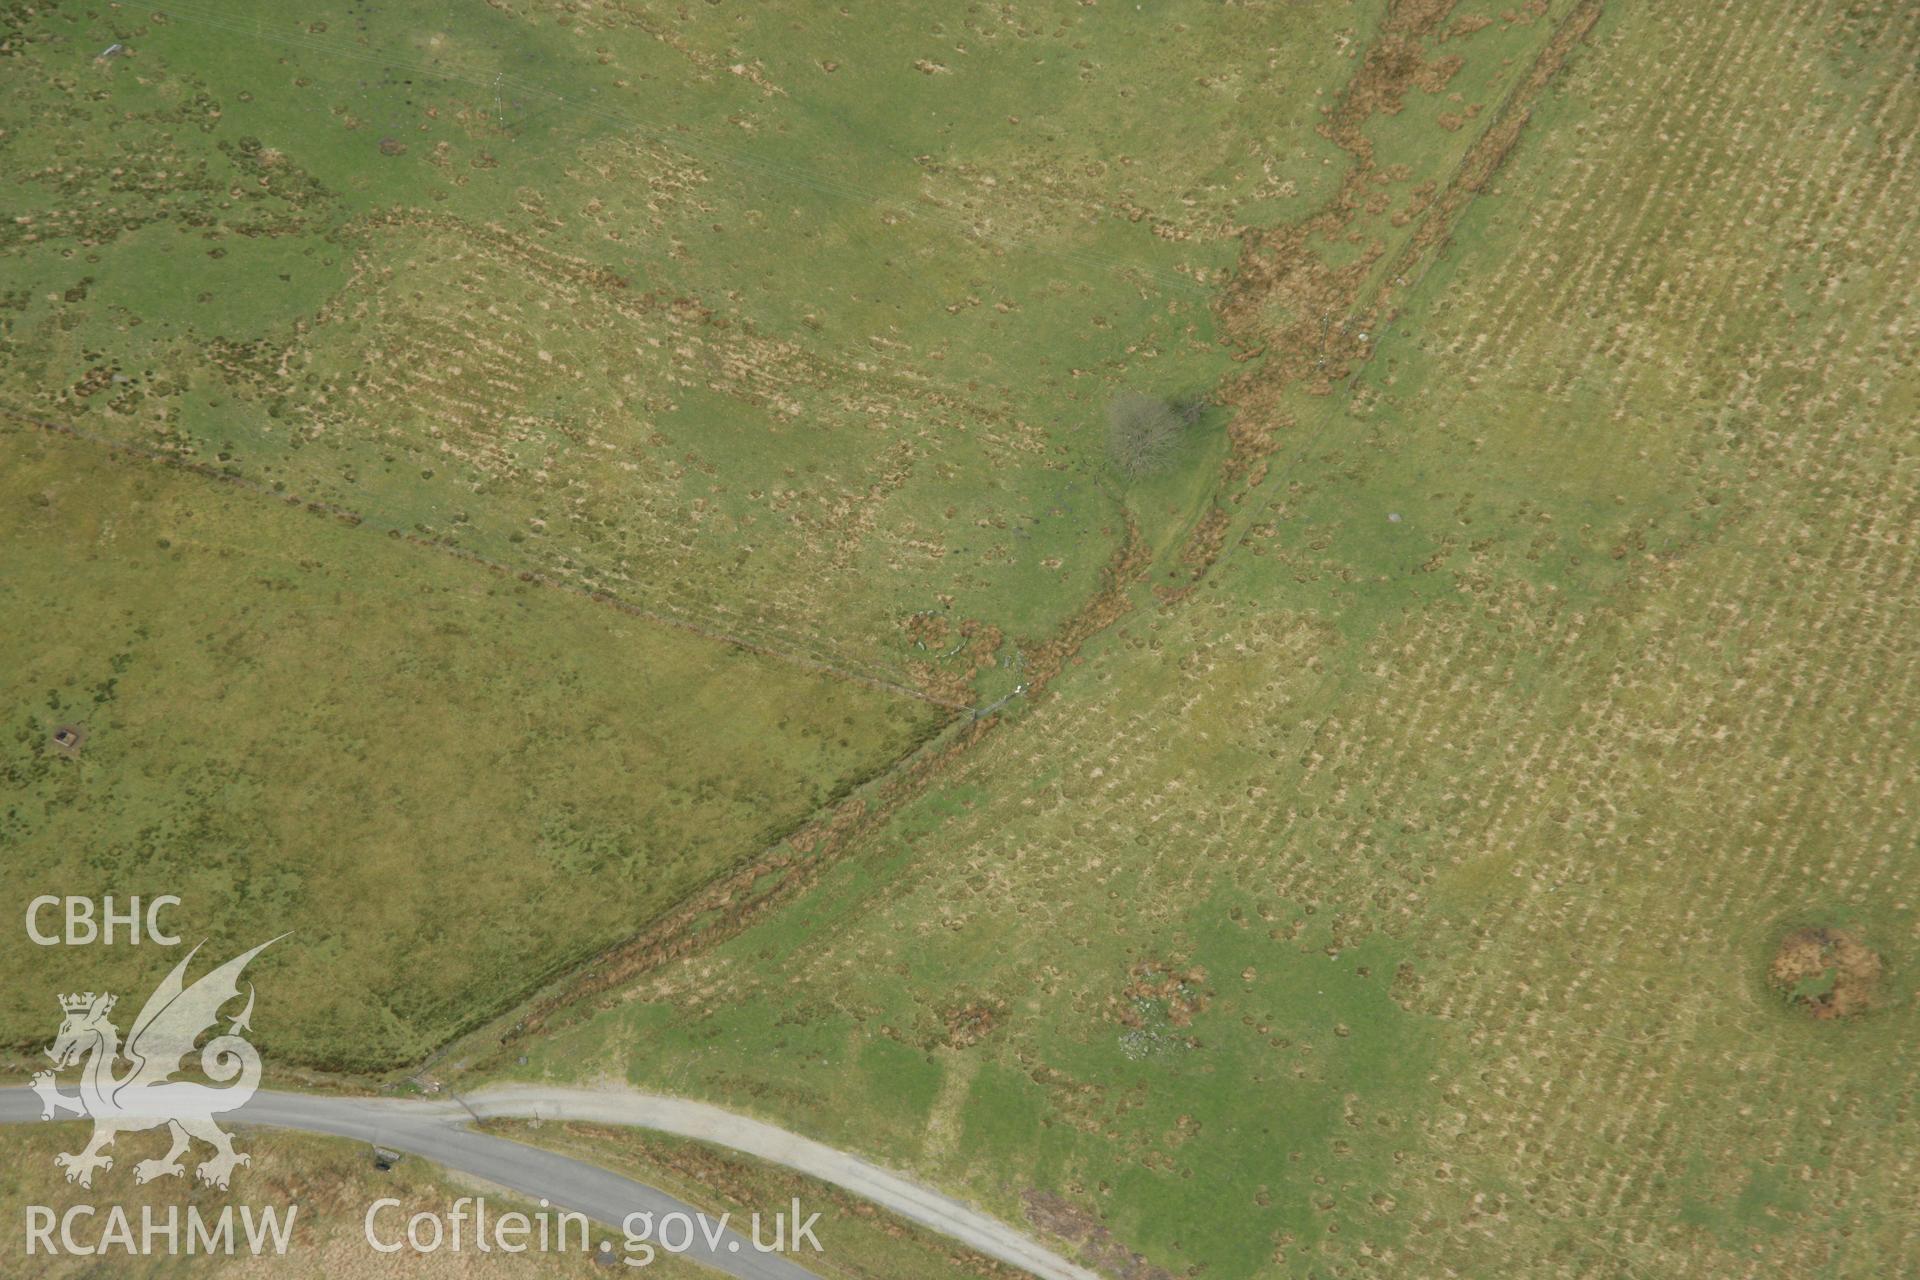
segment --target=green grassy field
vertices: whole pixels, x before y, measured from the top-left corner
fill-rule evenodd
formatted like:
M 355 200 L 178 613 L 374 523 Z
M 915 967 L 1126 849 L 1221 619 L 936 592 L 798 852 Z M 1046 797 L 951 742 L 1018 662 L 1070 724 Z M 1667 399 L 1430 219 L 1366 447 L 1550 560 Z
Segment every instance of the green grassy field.
M 736 649 L 208 479 L 17 426 L 1 429 L 0 532 L 8 551 L 0 607 L 15 623 L 0 633 L 0 682 L 8 708 L 2 885 L 17 912 L 38 894 L 184 899 L 165 921 L 212 964 L 287 930 L 295 936 L 258 960 L 260 1042 L 281 1063 L 366 1071 L 405 1066 L 560 970 L 637 931 L 700 884 L 757 855 L 849 784 L 905 752 L 945 714 L 919 701 Z M 175 958 L 150 946 L 40 948 L 18 927 L 0 933 L 0 963 L 37 981 L 10 984 L 0 1003 L 0 1038 L 23 1051 L 42 1048 L 58 1025 L 57 991 L 113 988 L 131 1012 Z M 87 732 L 76 759 L 57 751 L 51 734 L 65 723 Z
M 304 10 L 299 18 L 196 3 L 165 18 L 58 5 L 26 19 L 4 95 L 6 163 L 24 177 L 0 239 L 12 265 L 0 391 L 17 408 L 203 461 L 502 561 L 554 573 L 721 630 L 948 691 L 1007 692 L 1019 644 L 1040 642 L 1088 594 L 1124 538 L 1124 501 L 1102 475 L 1101 405 L 1121 383 L 1171 395 L 1206 391 L 1227 367 L 1209 300 L 1235 259 L 1234 232 L 1308 207 L 1329 179 L 1306 85 L 1338 74 L 1348 19 L 1297 14 L 1271 32 L 1265 14 L 1212 8 L 1144 16 L 1061 4 L 1048 15 L 790 12 L 529 4 L 449 13 L 415 6 Z M 929 612 L 950 630 L 932 641 L 911 625 Z M 1174 503 L 1147 516 L 1176 526 L 1193 512 Z M 102 63 L 90 55 L 117 39 L 131 52 Z
M 555 976 L 524 1022 L 468 1036 L 438 1066 L 446 1079 L 609 1079 L 715 1101 L 871 1156 L 998 1213 L 1116 1277 L 1876 1277 L 1920 1270 L 1911 1219 L 1920 764 L 1916 307 L 1920 13 L 1890 0 L 1631 5 L 1614 0 L 802 6 L 511 3 L 262 13 L 196 1 L 186 10 L 12 10 L 0 153 L 19 180 L 0 228 L 0 405 L 50 424 L 0 435 L 10 628 L 0 653 L 13 725 L 4 884 L 181 893 L 223 945 L 302 921 L 263 989 L 261 1038 L 290 1061 L 366 1069 L 418 1058 Z M 1104 461 L 1103 408 L 1121 386 L 1210 404 L 1164 472 L 1125 484 Z M 1872 952 L 1876 987 L 1857 1017 L 1786 999 L 1770 975 L 1782 939 L 1827 930 Z M 0 933 L 9 972 L 54 970 L 0 998 L 0 1028 L 20 1046 L 51 1029 L 49 990 L 151 981 L 138 955 L 47 956 Z M 1000 708 L 852 803 L 819 812 L 967 704 Z M 667 1143 L 643 1159 L 703 1186 L 748 1177 Z M 817 817 L 750 886 L 687 896 Z M 85 719 L 81 758 L 51 752 L 53 725 Z M 645 929 L 676 905 L 696 923 L 655 947 Z M 568 981 L 569 965 L 632 936 L 647 941 Z
M 1240 415 L 1220 501 L 1225 533 L 1155 565 L 1133 612 L 1092 642 L 1031 712 L 996 734 L 778 915 L 534 1043 L 525 1076 L 616 1076 L 762 1113 L 916 1171 L 1070 1243 L 1118 1274 L 1135 1253 L 1158 1275 L 1876 1276 L 1912 1270 L 1914 961 L 1915 645 L 1914 265 L 1915 17 L 1897 7 L 1812 4 L 1671 11 L 1571 4 L 1419 49 L 1464 55 L 1450 93 L 1350 119 L 1351 202 L 1266 233 L 1229 295 L 1223 329 L 1268 344 L 1226 393 Z M 1815 1021 L 1768 986 L 1772 949 L 1801 926 L 1838 927 L 1877 951 L 1885 969 L 1873 1008 L 1850 1021 Z M 1353 311 L 1323 335 L 1292 314 L 1311 289 Z M 1442 241 L 1397 212 L 1442 206 L 1458 192 Z M 1489 142 L 1437 118 L 1478 104 Z

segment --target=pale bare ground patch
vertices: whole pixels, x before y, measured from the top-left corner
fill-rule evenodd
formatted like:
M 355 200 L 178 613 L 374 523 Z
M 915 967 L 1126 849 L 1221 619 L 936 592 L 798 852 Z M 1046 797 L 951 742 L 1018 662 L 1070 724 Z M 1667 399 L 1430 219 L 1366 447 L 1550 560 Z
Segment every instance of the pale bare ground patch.
M 959 1111 L 964 1106 L 979 1068 L 979 1056 L 969 1057 L 963 1050 L 948 1053 L 939 1094 L 934 1103 L 927 1128 L 924 1155 L 927 1160 L 938 1161 L 951 1153 L 958 1139 Z

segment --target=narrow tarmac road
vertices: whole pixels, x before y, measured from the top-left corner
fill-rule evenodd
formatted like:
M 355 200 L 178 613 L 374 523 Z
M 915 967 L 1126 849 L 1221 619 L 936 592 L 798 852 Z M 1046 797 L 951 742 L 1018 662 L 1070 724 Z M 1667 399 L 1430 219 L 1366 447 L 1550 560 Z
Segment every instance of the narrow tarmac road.
M 498 1087 L 453 1100 L 393 1099 L 260 1091 L 230 1117 L 241 1123 L 341 1136 L 401 1151 L 573 1211 L 614 1229 L 608 1236 L 619 1252 L 619 1226 L 631 1212 L 697 1214 L 695 1206 L 596 1165 L 476 1131 L 469 1126 L 476 1119 L 538 1119 L 645 1128 L 726 1147 L 828 1182 L 1043 1280 L 1102 1280 L 997 1219 L 859 1158 L 770 1125 L 698 1102 L 638 1092 L 522 1085 Z M 806 1253 L 789 1256 L 760 1253 L 735 1232 L 718 1237 L 713 1247 L 697 1233 L 685 1256 L 742 1280 L 819 1280 L 804 1264 Z M 25 1087 L 0 1088 L 0 1124 L 39 1121 L 41 1100 Z

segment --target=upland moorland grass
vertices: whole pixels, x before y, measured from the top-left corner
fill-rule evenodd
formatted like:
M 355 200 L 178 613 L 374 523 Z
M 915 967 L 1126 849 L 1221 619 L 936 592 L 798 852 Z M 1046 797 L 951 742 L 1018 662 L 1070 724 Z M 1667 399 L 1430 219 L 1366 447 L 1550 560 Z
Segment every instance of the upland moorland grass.
M 647 953 L 471 1060 L 485 1074 L 620 1078 L 749 1110 L 911 1170 L 1122 1272 L 1207 1275 L 1874 1276 L 1912 1270 L 1916 822 L 1915 331 L 1919 15 L 1908 4 L 1811 0 L 1640 6 L 1591 0 L 1377 0 L 1349 6 L 774 6 L 503 5 L 456 32 L 404 8 L 257 19 L 195 5 L 162 22 L 53 10 L 5 90 L 23 204 L 0 232 L 12 277 L 0 389 L 19 409 L 354 511 L 414 553 L 448 546 L 962 703 L 1019 698 L 835 838 L 784 898 L 697 950 Z M 1121 491 L 1102 468 L 1101 409 L 1120 385 L 1170 397 L 1210 386 L 1219 416 L 1161 474 Z M 1881 987 L 1860 1017 L 1814 1019 L 1769 983 L 1781 939 L 1834 929 L 1875 953 Z M 71 50 L 118 37 L 138 56 L 95 66 Z M 191 260 L 206 282 L 190 296 L 167 287 Z
M 776 917 L 694 960 L 655 969 L 621 1002 L 535 1049 L 528 1075 L 603 1072 L 760 1111 L 918 1170 L 1107 1257 L 1212 1275 L 1871 1276 L 1912 1270 L 1915 908 L 1916 690 L 1916 241 L 1919 18 L 1904 5 L 1535 6 L 1533 27 L 1458 29 L 1469 6 L 1399 6 L 1330 117 L 1349 160 L 1347 198 L 1253 243 L 1221 325 L 1267 344 L 1221 396 L 1239 412 L 1221 512 L 1042 699 Z M 1857 1019 L 1817 1019 L 1773 990 L 1768 967 L 1784 937 L 1837 928 L 1878 955 L 1879 996 Z M 1379 112 L 1380 75 L 1459 54 L 1450 87 Z M 1338 309 L 1327 326 L 1298 308 L 1313 297 Z

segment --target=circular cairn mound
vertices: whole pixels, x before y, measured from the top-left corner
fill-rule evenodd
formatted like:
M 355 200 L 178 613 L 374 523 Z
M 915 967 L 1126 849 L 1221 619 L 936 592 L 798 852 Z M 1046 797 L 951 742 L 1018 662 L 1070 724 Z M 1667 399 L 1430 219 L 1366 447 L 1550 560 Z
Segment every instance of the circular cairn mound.
M 1792 1007 L 1819 1021 L 1853 1017 L 1869 1008 L 1884 967 L 1880 956 L 1844 930 L 1826 927 L 1808 927 L 1792 931 L 1783 938 L 1769 966 L 1769 982 Z

